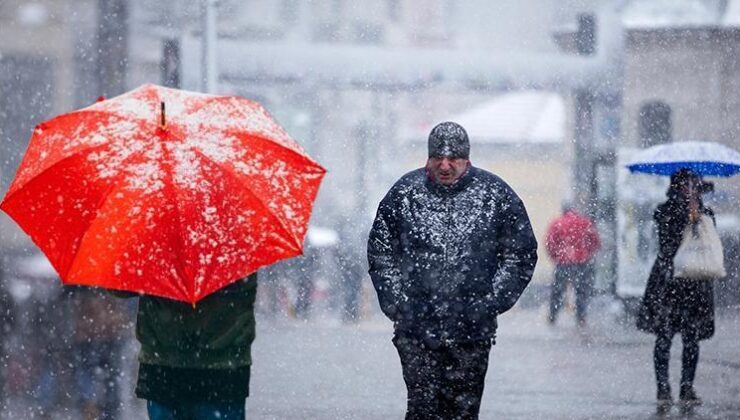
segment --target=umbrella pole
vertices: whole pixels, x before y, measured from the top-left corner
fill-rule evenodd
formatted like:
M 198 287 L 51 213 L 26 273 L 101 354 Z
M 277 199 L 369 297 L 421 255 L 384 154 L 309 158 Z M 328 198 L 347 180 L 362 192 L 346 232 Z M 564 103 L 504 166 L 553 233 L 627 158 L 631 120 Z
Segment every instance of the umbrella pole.
M 165 104 L 164 101 L 161 101 L 161 116 L 160 127 L 165 130 L 166 126 L 165 108 Z

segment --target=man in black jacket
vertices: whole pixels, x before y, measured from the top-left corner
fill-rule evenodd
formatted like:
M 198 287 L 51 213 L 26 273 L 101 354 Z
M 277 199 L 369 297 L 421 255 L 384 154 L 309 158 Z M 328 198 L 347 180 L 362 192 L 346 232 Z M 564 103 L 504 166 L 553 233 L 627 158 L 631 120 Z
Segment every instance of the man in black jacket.
M 396 183 L 381 202 L 368 241 L 369 272 L 378 295 L 381 310 L 394 322 L 395 333 L 393 341 L 398 350 L 408 393 L 407 419 L 442 419 L 477 418 L 481 400 L 490 349 L 494 341 L 497 324 L 496 317 L 513 306 L 531 279 L 537 258 L 537 245 L 523 202 L 501 178 L 470 164 L 468 135 L 457 123 L 445 122 L 436 126 L 429 135 L 429 157 L 426 167 L 408 173 Z

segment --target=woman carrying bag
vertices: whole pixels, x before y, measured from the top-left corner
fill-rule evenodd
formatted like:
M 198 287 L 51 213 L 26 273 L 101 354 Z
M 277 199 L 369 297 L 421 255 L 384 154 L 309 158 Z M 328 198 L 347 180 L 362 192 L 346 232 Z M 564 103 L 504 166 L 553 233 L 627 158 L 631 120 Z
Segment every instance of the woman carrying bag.
M 655 210 L 654 217 L 658 231 L 659 251 L 649 277 L 637 320 L 637 328 L 655 334 L 654 363 L 657 385 L 658 411 L 670 409 L 672 400 L 669 378 L 670 347 L 674 334 L 681 334 L 683 344 L 682 365 L 679 397 L 683 408 L 701 404 L 694 390 L 693 385 L 699 354 L 699 341 L 712 337 L 715 331 L 713 285 L 711 279 L 723 276 L 721 243 L 715 229 L 713 211 L 702 204 L 701 193 L 702 179 L 689 169 L 681 169 L 673 174 L 667 193 L 668 199 Z

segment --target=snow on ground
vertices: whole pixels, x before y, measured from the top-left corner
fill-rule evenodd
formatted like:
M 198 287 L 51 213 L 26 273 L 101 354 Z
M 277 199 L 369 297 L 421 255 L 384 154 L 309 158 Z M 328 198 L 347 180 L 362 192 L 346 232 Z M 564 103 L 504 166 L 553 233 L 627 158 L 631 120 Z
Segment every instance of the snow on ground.
M 645 419 L 654 415 L 655 386 L 652 365 L 652 337 L 605 315 L 593 320 L 587 334 L 579 334 L 574 327 L 572 315 L 564 313 L 556 326 L 550 327 L 544 321 L 544 314 L 538 310 L 516 310 L 500 318 L 500 333 L 492 352 L 481 414 L 481 419 Z M 254 350 L 253 378 L 248 406 L 249 419 L 402 419 L 405 411 L 405 392 L 398 357 L 392 344 L 390 323 L 377 319 L 352 326 L 329 320 L 317 320 L 306 323 L 262 320 Z M 706 403 L 694 411 L 692 419 L 740 419 L 740 347 L 736 344 L 740 331 L 740 313 L 718 316 L 716 337 L 702 344 L 700 362 L 695 386 Z M 670 370 L 675 395 L 678 391 L 681 346 L 680 338 L 675 337 Z M 675 407 L 672 414 L 680 418 L 679 410 Z M 605 314 L 609 312 L 604 306 L 600 311 Z
M 542 309 L 516 309 L 500 317 L 499 335 L 492 351 L 480 419 L 655 419 L 655 390 L 652 366 L 653 337 L 638 332 L 628 323 L 618 322 L 611 301 L 597 299 L 591 307 L 593 315 L 587 334 L 576 332 L 572 313 L 562 313 L 557 325 L 547 326 Z M 259 314 L 258 335 L 253 350 L 251 395 L 247 403 L 247 418 L 251 420 L 284 419 L 402 419 L 405 411 L 405 390 L 397 354 L 391 342 L 391 324 L 378 316 L 355 325 L 344 324 L 329 315 L 317 316 L 307 322 Z M 706 402 L 692 413 L 691 419 L 740 419 L 740 347 L 737 340 L 740 335 L 740 311 L 718 312 L 716 337 L 702 344 L 695 389 Z M 127 394 L 122 419 L 145 418 L 143 402 L 132 397 L 135 375 L 126 375 L 123 392 Z M 29 402 L 9 401 L 1 419 L 38 418 Z M 674 395 L 677 399 L 681 349 L 680 338 L 676 337 L 672 348 L 671 377 Z M 54 419 L 76 419 L 80 414 L 69 410 L 60 410 L 48 417 Z M 668 418 L 685 418 L 675 406 Z M 136 346 L 130 346 L 128 353 L 134 354 Z

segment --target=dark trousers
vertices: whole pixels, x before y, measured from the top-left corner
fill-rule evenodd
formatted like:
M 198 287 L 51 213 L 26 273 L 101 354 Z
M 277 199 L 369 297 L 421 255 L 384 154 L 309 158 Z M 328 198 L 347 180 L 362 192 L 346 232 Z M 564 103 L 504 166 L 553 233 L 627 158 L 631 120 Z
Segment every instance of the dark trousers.
M 673 334 L 663 334 L 657 336 L 654 351 L 654 363 L 657 385 L 659 394 L 670 394 L 669 377 L 669 370 L 670 350 Z M 687 390 L 692 389 L 698 362 L 699 354 L 699 344 L 695 333 L 681 334 L 683 345 L 681 379 L 680 385 L 682 394 Z
M 295 303 L 295 314 L 297 318 L 302 319 L 308 318 L 311 305 L 311 299 L 314 288 L 313 280 L 310 276 L 303 274 L 296 279 L 297 295 Z
M 587 263 L 585 264 L 570 264 L 556 265 L 554 276 L 554 280 L 551 286 L 551 293 L 549 315 L 550 322 L 554 322 L 560 309 L 563 304 L 563 296 L 568 282 L 572 283 L 575 290 L 576 302 L 576 317 L 579 322 L 584 322 L 586 318 L 587 307 L 592 291 L 594 272 L 592 264 Z
M 182 403 L 175 406 L 169 405 L 154 401 L 148 399 L 147 404 L 147 411 L 150 420 L 245 420 L 245 400 L 229 402 L 215 403 Z
M 88 341 L 77 344 L 75 359 L 74 377 L 81 405 L 98 419 L 114 419 L 118 418 L 120 402 L 118 393 L 119 389 L 119 377 L 121 373 L 120 358 L 123 344 L 121 340 L 111 339 L 110 340 Z
M 343 283 L 344 291 L 343 320 L 347 322 L 354 322 L 359 320 L 360 316 L 360 298 L 362 283 L 362 277 L 358 276 L 354 277 L 346 276 Z
M 420 340 L 396 334 L 393 341 L 398 351 L 402 367 L 403 377 L 407 387 L 407 420 L 427 419 L 477 419 L 484 387 L 484 381 L 488 365 L 488 360 L 491 347 L 491 340 L 454 344 L 444 344 L 435 349 L 431 349 Z

